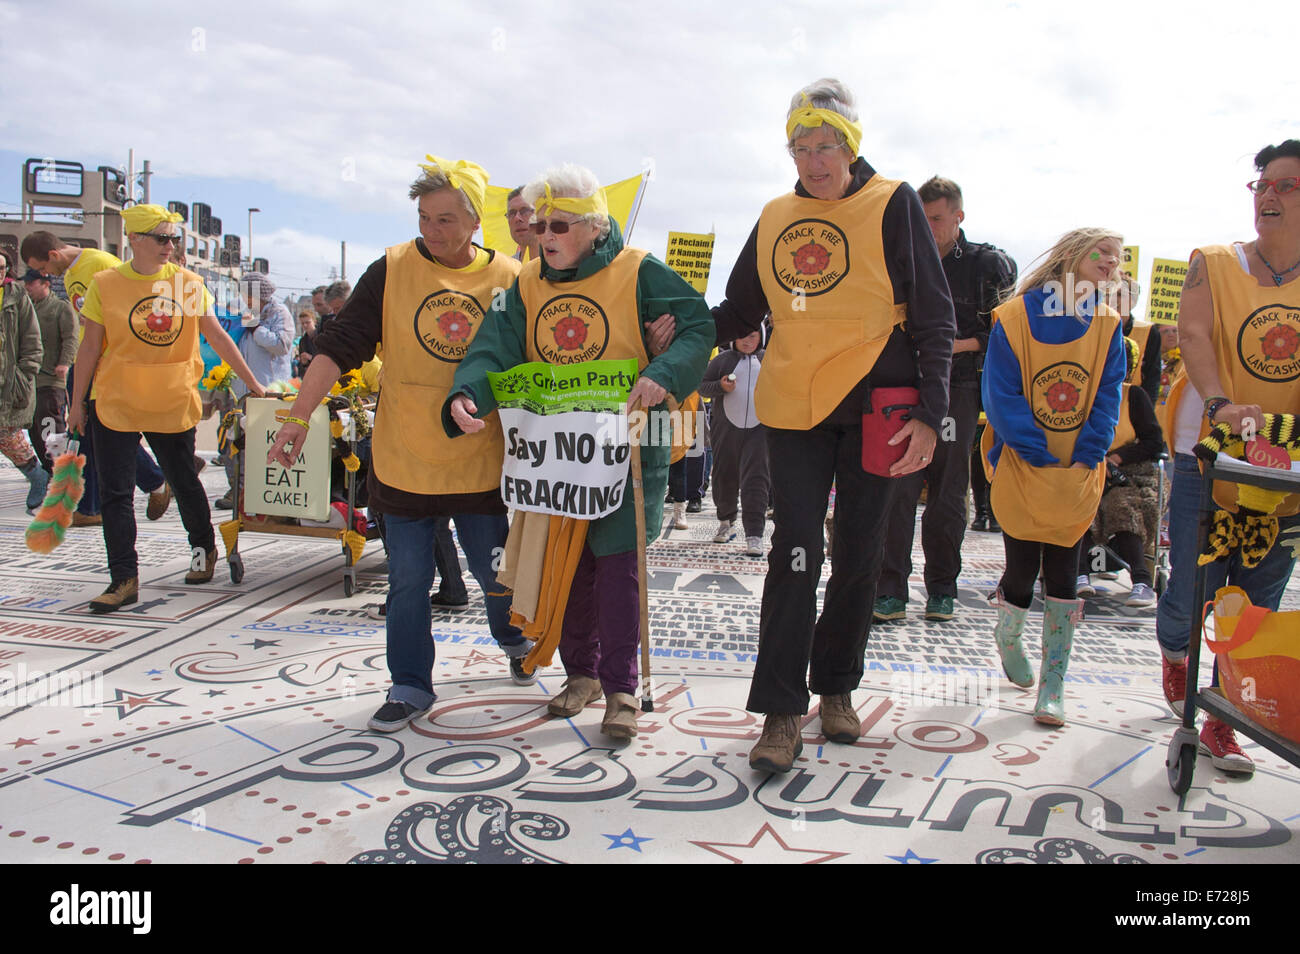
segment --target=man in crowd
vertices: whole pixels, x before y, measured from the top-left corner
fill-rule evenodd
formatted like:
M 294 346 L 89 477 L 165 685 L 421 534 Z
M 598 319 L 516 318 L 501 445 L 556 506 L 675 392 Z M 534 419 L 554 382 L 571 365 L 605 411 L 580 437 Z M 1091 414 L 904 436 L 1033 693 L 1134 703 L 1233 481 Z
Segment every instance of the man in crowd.
M 540 238 L 531 229 L 529 224 L 534 210 L 522 197 L 522 185 L 511 191 L 508 196 L 506 216 L 511 235 L 518 246 L 514 258 L 519 261 L 524 262 L 537 258 Z
M 922 522 L 922 547 L 925 558 L 924 578 L 928 596 L 924 618 L 941 622 L 953 618 L 957 578 L 961 568 L 960 552 L 966 527 L 966 497 L 970 474 L 970 453 L 980 409 L 980 372 L 989 334 L 991 310 L 1016 281 L 1017 269 L 1010 257 L 992 245 L 968 242 L 961 227 L 964 217 L 961 189 L 955 182 L 935 176 L 918 190 L 951 292 L 957 324 L 950 375 L 949 412 L 939 436 L 932 461 L 924 469 L 901 479 L 893 499 L 873 616 L 876 621 L 905 619 L 916 507 L 924 481 L 928 496 Z
M 36 404 L 34 420 L 28 434 L 43 469 L 52 473 L 52 463 L 45 447 L 45 436 L 64 432 L 67 401 L 67 372 L 75 357 L 78 345 L 77 318 L 70 304 L 52 293 L 50 279 L 30 267 L 24 277 L 24 285 L 35 309 L 40 329 L 44 356 L 36 380 Z

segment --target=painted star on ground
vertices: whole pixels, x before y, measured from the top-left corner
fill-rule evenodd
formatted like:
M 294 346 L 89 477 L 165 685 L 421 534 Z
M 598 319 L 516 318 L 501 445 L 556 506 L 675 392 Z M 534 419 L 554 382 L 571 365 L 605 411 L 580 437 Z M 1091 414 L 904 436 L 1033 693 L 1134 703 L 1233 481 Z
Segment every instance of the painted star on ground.
M 640 844 L 654 839 L 635 836 L 630 826 L 624 833 L 617 835 L 603 834 L 602 836 L 611 840 L 611 844 L 606 849 L 611 850 L 618 848 L 629 848 L 641 854 Z
M 785 854 L 805 854 L 817 856 L 803 861 L 804 865 L 822 863 L 846 855 L 845 852 L 793 848 L 780 837 L 769 823 L 764 823 L 747 844 L 694 841 L 690 843 L 725 858 L 737 864 L 769 862 Z M 721 849 L 733 849 L 728 852 Z
M 915 854 L 913 850 L 909 848 L 904 856 L 887 855 L 886 857 L 901 864 L 919 864 L 923 865 L 937 862 L 940 859 L 934 858 L 923 858 Z
M 136 693 L 121 689 L 115 689 L 115 699 L 103 703 L 89 708 L 117 708 L 119 719 L 124 719 L 139 709 L 149 707 L 184 707 L 183 703 L 170 701 L 167 697 L 180 690 L 179 687 L 152 693 Z

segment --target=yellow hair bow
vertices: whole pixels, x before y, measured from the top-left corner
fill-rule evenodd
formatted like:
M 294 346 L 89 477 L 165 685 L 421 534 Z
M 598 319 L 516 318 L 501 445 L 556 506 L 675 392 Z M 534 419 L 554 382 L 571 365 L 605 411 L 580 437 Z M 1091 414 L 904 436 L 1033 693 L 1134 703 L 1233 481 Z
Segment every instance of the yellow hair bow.
M 171 212 L 161 206 L 154 204 L 140 204 L 122 210 L 121 215 L 127 233 L 142 233 L 151 231 L 158 225 L 164 222 L 173 223 L 183 221 L 180 214 Z
M 430 162 L 419 165 L 429 173 L 441 173 L 453 187 L 464 192 L 478 217 L 482 218 L 489 176 L 486 170 L 479 164 L 466 160 L 451 161 L 427 153 L 425 158 Z
M 591 196 L 583 198 L 571 197 L 555 197 L 549 183 L 544 183 L 545 194 L 539 198 L 535 206 L 535 214 L 538 218 L 549 215 L 556 210 L 582 215 L 593 214 L 609 215 L 604 191 L 599 189 Z
M 862 134 L 862 128 L 859 122 L 852 121 L 832 110 L 814 107 L 805 93 L 803 95 L 804 105 L 794 110 L 788 117 L 786 129 L 787 140 L 792 138 L 796 127 L 801 126 L 809 129 L 828 124 L 843 133 L 853 155 L 857 157 Z

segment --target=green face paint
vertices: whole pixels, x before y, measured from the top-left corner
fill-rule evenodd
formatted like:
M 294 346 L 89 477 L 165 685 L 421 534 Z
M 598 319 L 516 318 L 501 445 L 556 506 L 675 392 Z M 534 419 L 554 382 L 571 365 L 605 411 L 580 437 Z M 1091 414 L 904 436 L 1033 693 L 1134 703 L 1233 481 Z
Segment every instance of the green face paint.
M 1098 261 L 1101 257 L 1099 252 L 1095 251 L 1090 253 L 1090 259 L 1093 261 Z

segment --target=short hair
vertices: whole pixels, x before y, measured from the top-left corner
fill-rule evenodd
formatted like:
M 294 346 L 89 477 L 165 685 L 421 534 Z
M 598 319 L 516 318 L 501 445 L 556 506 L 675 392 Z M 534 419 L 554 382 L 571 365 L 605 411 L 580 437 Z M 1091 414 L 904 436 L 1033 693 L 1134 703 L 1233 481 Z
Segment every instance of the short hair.
M 521 185 L 508 192 L 507 203 L 517 197 L 521 196 L 525 186 Z
M 326 302 L 342 299 L 347 299 L 350 295 L 352 291 L 352 286 L 345 280 L 339 280 L 329 285 L 325 290 L 324 294 Z
M 52 252 L 66 244 L 51 232 L 42 230 L 33 232 L 24 238 L 21 243 L 20 256 L 25 264 L 30 258 L 46 262 Z
M 600 191 L 601 187 L 594 173 L 584 167 L 568 163 L 548 170 L 522 189 L 522 199 L 535 209 L 549 184 L 553 197 L 588 198 Z M 608 215 L 592 211 L 583 215 L 580 220 L 598 228 L 598 240 L 602 240 L 609 234 L 611 227 Z
M 917 191 L 921 202 L 925 204 L 942 199 L 947 199 L 953 209 L 961 210 L 963 202 L 961 188 L 953 181 L 936 175 L 923 183 Z
M 440 169 L 433 171 L 424 171 L 411 185 L 409 191 L 409 199 L 417 200 L 425 195 L 446 189 L 450 189 L 459 197 L 464 208 L 475 222 L 479 221 L 479 214 L 474 208 L 465 190 L 454 187 L 444 173 Z
M 1293 139 L 1288 139 L 1279 144 L 1266 146 L 1257 153 L 1254 160 L 1257 171 L 1261 172 L 1274 160 L 1287 157 L 1300 159 L 1300 141 Z
M 842 82 L 833 78 L 822 78 L 806 86 L 793 96 L 787 114 L 787 119 L 797 110 L 810 104 L 815 108 L 828 109 L 853 122 L 858 122 L 858 114 L 856 110 L 854 96 Z M 796 125 L 790 135 L 786 146 L 792 149 L 797 139 L 809 134 L 812 130 L 802 125 Z M 836 142 L 848 149 L 847 140 L 843 132 L 831 126 Z
M 327 285 L 320 285 L 313 288 L 311 292 L 311 296 L 313 297 L 317 294 L 324 294 L 327 290 Z

